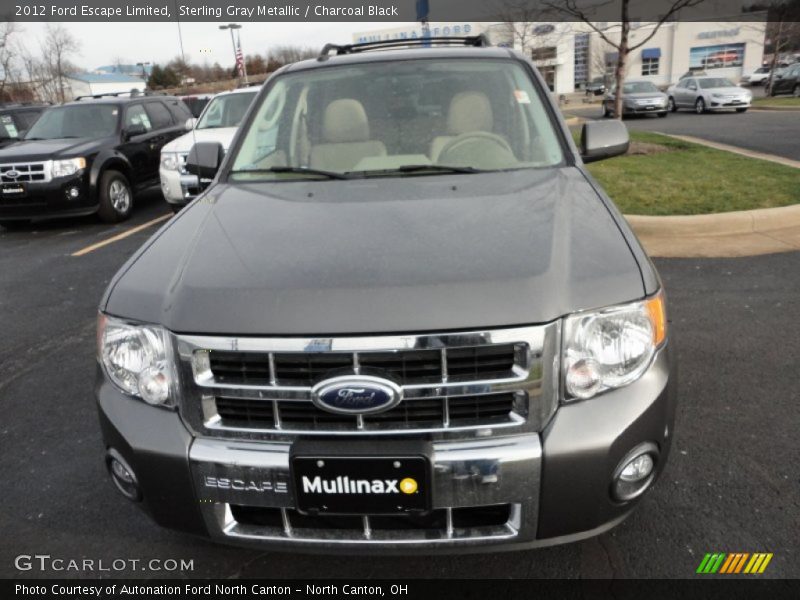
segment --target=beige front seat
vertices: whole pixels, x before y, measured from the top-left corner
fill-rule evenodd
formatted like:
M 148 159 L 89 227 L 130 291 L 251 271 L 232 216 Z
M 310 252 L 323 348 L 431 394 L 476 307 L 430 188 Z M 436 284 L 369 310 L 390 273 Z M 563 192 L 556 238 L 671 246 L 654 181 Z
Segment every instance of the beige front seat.
M 457 136 L 468 132 L 479 131 L 492 132 L 493 126 L 493 112 L 488 98 L 483 92 L 469 91 L 457 93 L 451 100 L 447 118 L 447 125 L 448 135 L 435 137 L 431 142 L 430 157 L 432 162 L 437 162 L 442 149 Z
M 385 156 L 387 152 L 384 143 L 371 139 L 367 115 L 361 103 L 353 99 L 338 99 L 330 103 L 326 108 L 323 116 L 322 135 L 323 143 L 312 146 L 310 156 L 310 164 L 312 168 L 342 172 L 353 170 L 364 157 Z

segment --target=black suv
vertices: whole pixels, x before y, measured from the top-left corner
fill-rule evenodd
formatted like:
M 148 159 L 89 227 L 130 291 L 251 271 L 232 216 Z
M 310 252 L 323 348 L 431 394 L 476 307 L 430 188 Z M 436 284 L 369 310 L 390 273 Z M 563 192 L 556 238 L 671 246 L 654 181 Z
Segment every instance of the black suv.
M 25 103 L 2 103 L 0 106 L 0 149 L 12 143 L 19 140 L 36 121 L 42 113 L 49 105 L 45 104 Z
M 8 227 L 27 222 L 33 218 L 71 216 L 97 213 L 105 222 L 116 222 L 128 218 L 132 212 L 134 192 L 159 184 L 159 159 L 162 146 L 183 133 L 192 114 L 179 99 L 167 96 L 141 96 L 135 97 L 99 96 L 75 101 L 47 109 L 33 125 L 22 140 L 0 150 L 0 225 Z

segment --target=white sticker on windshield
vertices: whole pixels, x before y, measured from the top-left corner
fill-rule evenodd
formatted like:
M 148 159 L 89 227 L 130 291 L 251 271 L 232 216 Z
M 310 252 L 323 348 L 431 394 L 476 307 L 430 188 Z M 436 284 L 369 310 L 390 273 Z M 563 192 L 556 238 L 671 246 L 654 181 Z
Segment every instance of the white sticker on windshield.
M 523 90 L 514 90 L 514 96 L 518 103 L 523 104 L 530 104 L 530 98 L 527 92 Z

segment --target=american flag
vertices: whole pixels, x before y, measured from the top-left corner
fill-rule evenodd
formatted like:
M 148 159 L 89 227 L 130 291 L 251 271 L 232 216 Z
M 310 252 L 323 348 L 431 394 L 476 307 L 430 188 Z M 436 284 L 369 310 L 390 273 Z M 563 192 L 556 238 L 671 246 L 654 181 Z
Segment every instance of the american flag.
M 244 74 L 244 59 L 241 47 L 241 43 L 240 38 L 237 42 L 236 55 L 236 68 L 241 78 Z

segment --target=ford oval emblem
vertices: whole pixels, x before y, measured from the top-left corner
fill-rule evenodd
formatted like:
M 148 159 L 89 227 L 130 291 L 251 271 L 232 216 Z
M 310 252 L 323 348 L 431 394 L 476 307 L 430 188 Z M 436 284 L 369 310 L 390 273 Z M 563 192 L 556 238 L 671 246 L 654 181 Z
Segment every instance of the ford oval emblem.
M 12 179 L 16 179 L 20 176 L 20 172 L 16 171 L 18 170 L 11 169 L 3 173 L 2 174 L 7 177 Z
M 392 381 L 376 377 L 352 375 L 336 377 L 325 380 L 312 387 L 312 400 L 316 406 L 332 413 L 356 415 L 375 413 L 387 410 L 397 405 L 402 399 L 402 389 Z

